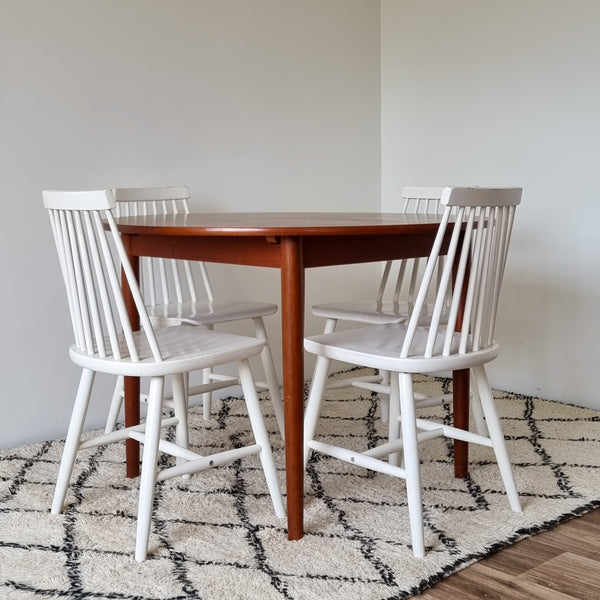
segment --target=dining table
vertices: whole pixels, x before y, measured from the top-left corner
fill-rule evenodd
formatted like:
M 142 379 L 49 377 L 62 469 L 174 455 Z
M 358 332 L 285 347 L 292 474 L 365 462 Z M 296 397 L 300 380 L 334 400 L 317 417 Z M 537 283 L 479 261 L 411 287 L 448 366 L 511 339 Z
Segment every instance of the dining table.
M 311 268 L 373 262 L 428 255 L 441 218 L 437 215 L 369 212 L 213 212 L 171 215 L 119 217 L 116 222 L 135 274 L 139 274 L 139 258 L 143 256 L 193 260 L 279 269 L 281 290 L 282 374 L 285 430 L 285 457 L 288 539 L 295 540 L 303 536 L 304 480 L 303 447 L 304 375 L 305 270 Z M 469 369 L 453 372 L 453 419 L 456 426 L 467 429 L 469 409 Z M 128 377 L 125 381 L 125 425 L 130 426 L 140 422 L 140 384 L 137 378 Z M 455 477 L 466 477 L 468 470 L 468 445 L 461 441 L 454 441 Z M 133 440 L 127 440 L 126 455 L 127 475 L 134 478 L 139 474 L 139 444 Z M 125 283 L 124 292 L 132 324 L 137 327 L 135 305 Z

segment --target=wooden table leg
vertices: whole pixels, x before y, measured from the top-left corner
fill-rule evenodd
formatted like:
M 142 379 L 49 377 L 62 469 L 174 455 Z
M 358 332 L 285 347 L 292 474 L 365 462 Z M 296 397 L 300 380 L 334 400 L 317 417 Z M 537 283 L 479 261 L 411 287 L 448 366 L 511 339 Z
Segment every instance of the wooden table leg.
M 304 356 L 303 344 L 304 334 L 304 271 L 302 253 L 302 238 L 284 236 L 281 240 L 281 293 L 284 409 L 285 423 L 285 441 L 288 529 L 288 539 L 293 540 L 300 539 L 303 535 L 303 490 L 304 470 L 303 466 Z
M 453 421 L 454 426 L 465 430 L 469 430 L 470 372 L 469 368 L 461 370 L 453 371 Z M 460 478 L 465 478 L 468 474 L 468 443 L 460 440 L 454 440 L 454 461 L 455 477 Z M 467 285 L 463 285 L 461 292 L 461 298 L 457 322 L 457 331 L 462 329 L 462 324 L 467 292 Z M 453 262 L 453 285 L 456 285 L 457 267 L 458 267 L 457 260 Z M 469 261 L 464 281 L 468 281 L 470 269 L 470 261 Z
M 124 400 L 125 422 L 125 427 L 134 426 L 140 423 L 140 380 L 136 377 L 124 377 Z M 140 476 L 140 445 L 136 440 L 130 439 L 126 439 L 126 477 L 133 478 Z
M 124 403 L 125 423 L 126 427 L 138 425 L 140 421 L 140 380 L 136 377 L 124 377 Z M 140 473 L 140 445 L 138 441 L 131 439 L 126 439 L 126 476 L 132 478 L 138 477 Z M 122 291 L 129 318 L 133 329 L 139 329 L 139 316 L 126 277 L 122 273 Z M 135 276 L 139 279 L 139 257 L 131 255 L 129 251 L 130 235 L 122 235 L 123 244 L 128 255 Z
M 469 405 L 470 393 L 469 389 L 470 379 L 470 369 L 453 371 L 453 403 L 454 425 L 455 426 L 465 430 L 469 430 Z M 468 443 L 460 440 L 454 440 L 455 477 L 460 478 L 465 478 L 468 474 Z

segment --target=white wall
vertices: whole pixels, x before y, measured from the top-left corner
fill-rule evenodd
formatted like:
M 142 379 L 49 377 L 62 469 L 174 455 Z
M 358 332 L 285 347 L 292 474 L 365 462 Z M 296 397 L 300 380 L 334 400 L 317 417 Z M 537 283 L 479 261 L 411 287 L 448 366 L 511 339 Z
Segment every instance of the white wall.
M 65 353 L 71 338 L 55 252 L 41 198 L 41 189 L 176 184 L 189 184 L 198 210 L 379 210 L 393 210 L 401 187 L 406 184 L 522 185 L 526 190 L 517 220 L 497 333 L 504 350 L 491 369 L 492 383 L 503 388 L 600 408 L 596 385 L 600 246 L 595 228 L 600 215 L 595 193 L 600 96 L 600 49 L 596 33 L 600 7 L 595 0 L 507 0 L 489 3 L 478 0 L 388 0 L 377 0 L 188 0 L 149 2 L 142 0 L 0 0 L 0 179 L 4 198 L 0 250 L 5 284 L 0 299 L 3 322 L 1 342 L 0 447 L 64 435 L 78 374 Z M 368 292 L 374 270 L 364 266 L 310 270 L 307 279 L 307 303 Z M 218 291 L 239 294 L 250 286 L 254 298 L 280 301 L 277 271 L 217 265 L 213 271 Z M 98 397 L 106 399 L 113 382 L 101 378 Z M 280 333 L 277 317 L 266 323 L 274 341 Z M 103 406 L 92 411 L 92 424 L 100 424 Z M 307 331 L 318 331 L 322 323 L 309 317 Z
M 403 184 L 427 185 L 467 184 L 486 185 L 521 185 L 524 189 L 523 201 L 518 213 L 506 277 L 497 334 L 503 352 L 490 368 L 492 383 L 501 388 L 592 407 L 600 408 L 598 347 L 600 292 L 600 255 L 598 185 L 598 145 L 600 138 L 600 46 L 598 35 L 600 4 L 595 0 L 505 0 L 485 3 L 480 0 L 382 0 L 382 210 L 392 210 Z
M 64 296 L 47 216 L 41 205 L 41 190 L 56 188 L 89 189 L 119 186 L 188 184 L 193 191 L 195 209 L 253 211 L 380 210 L 380 4 L 371 0 L 186 0 L 170 1 L 118 0 L 0 0 L 0 166 L 3 212 L 0 242 L 5 288 L 0 298 L 2 319 L 0 448 L 64 435 L 79 373 L 66 356 L 71 337 Z M 217 291 L 241 294 L 244 287 L 252 287 L 253 298 L 280 302 L 278 271 L 219 266 L 214 269 Z M 344 273 L 347 268 L 309 271 L 307 304 L 349 292 L 356 286 Z M 267 324 L 278 353 L 279 319 L 273 316 Z M 113 382 L 101 378 L 98 393 L 106 401 Z M 100 425 L 105 405 L 92 410 L 91 424 Z M 322 323 L 309 319 L 309 331 L 319 331 Z

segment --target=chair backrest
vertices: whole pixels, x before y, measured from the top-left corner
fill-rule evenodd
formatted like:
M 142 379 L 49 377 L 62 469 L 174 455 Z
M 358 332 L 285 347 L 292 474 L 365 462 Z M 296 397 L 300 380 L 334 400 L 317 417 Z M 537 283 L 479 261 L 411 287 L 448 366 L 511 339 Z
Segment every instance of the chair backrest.
M 422 269 L 426 261 L 426 257 L 386 261 L 376 299 L 377 303 L 381 304 L 386 296 L 390 297 L 396 306 L 406 303 L 410 310 L 414 304 Z M 402 205 L 401 212 L 419 214 L 438 214 L 442 213 L 440 201 L 444 187 L 407 186 L 402 189 Z
M 206 266 L 203 262 L 160 258 L 142 257 L 140 261 L 140 281 L 145 300 L 148 305 L 179 303 L 187 301 L 196 301 L 201 297 L 211 301 L 215 299 Z M 116 217 L 189 214 L 190 191 L 185 185 L 177 187 L 119 188 L 113 189 L 117 205 L 115 213 Z M 198 288 L 203 285 L 203 292 Z
M 121 288 L 121 273 L 126 278 L 134 300 L 147 344 L 155 361 L 162 361 L 161 353 L 135 277 L 113 218 L 115 199 L 111 190 L 78 192 L 43 191 L 44 206 L 48 209 L 62 273 L 67 293 L 76 346 L 79 350 L 89 355 L 139 361 L 142 354 L 134 336 Z
M 441 201 L 444 213 L 420 284 L 401 353 L 401 358 L 416 353 L 428 357 L 462 354 L 487 348 L 492 345 L 499 297 L 510 240 L 516 206 L 521 202 L 522 188 L 447 187 L 443 190 Z M 436 289 L 435 300 L 430 316 L 430 324 L 425 348 L 414 348 L 413 343 L 429 290 L 433 285 Z M 435 275 L 438 265 L 442 260 L 443 266 L 441 280 L 435 281 Z M 449 296 L 449 313 L 442 317 Z

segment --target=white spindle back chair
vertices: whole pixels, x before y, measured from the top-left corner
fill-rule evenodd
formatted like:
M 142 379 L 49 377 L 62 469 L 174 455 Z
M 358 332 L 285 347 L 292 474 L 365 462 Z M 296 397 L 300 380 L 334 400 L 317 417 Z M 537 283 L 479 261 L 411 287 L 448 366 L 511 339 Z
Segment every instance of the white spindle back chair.
M 427 257 L 416 257 L 385 262 L 375 300 L 361 301 L 337 302 L 313 305 L 312 310 L 313 314 L 326 319 L 324 334 L 335 331 L 340 321 L 362 325 L 390 323 L 396 323 L 406 320 L 413 309 L 419 282 Z M 405 186 L 402 191 L 401 206 L 400 212 L 407 214 L 428 215 L 440 215 L 443 208 L 440 203 L 443 187 L 420 186 Z M 347 376 L 328 383 L 328 389 L 342 388 L 349 386 L 357 387 L 381 394 L 381 412 L 383 421 L 388 422 L 389 373 L 380 370 L 376 375 L 360 376 Z M 451 401 L 451 395 L 431 397 L 419 396 L 422 406 L 432 406 L 445 401 Z M 427 302 L 424 306 L 422 320 L 426 321 L 428 317 Z M 441 277 L 443 262 L 439 263 L 437 271 L 437 280 Z M 431 303 L 435 289 L 428 292 L 428 299 Z
M 347 321 L 366 324 L 395 323 L 405 320 L 412 310 L 422 267 L 425 258 L 410 258 L 384 262 L 382 274 L 375 299 L 368 301 L 337 302 L 313 305 L 312 310 L 313 314 L 327 319 L 324 334 L 335 331 L 338 321 Z M 440 200 L 444 187 L 422 187 L 413 186 L 403 188 L 401 213 L 411 214 L 432 215 L 440 215 Z
M 280 432 L 284 436 L 283 408 L 278 378 L 268 340 L 263 317 L 277 313 L 277 304 L 242 299 L 233 301 L 216 300 L 205 262 L 143 257 L 140 260 L 140 275 L 142 291 L 151 320 L 156 327 L 183 324 L 198 325 L 211 329 L 217 324 L 251 319 L 256 337 L 266 342 L 261 357 L 266 382 L 256 381 L 257 388 L 269 390 Z M 190 191 L 185 185 L 180 187 L 118 188 L 114 189 L 117 217 L 189 214 Z M 213 391 L 237 385 L 239 379 L 223 374 L 218 374 L 207 368 L 203 374 L 203 383 L 188 388 L 188 396 L 202 395 L 204 419 L 208 419 L 210 415 Z M 122 403 L 123 381 L 119 380 L 116 387 L 106 427 L 107 432 L 115 429 Z
M 254 454 L 259 454 L 276 514 L 282 518 L 285 514 L 270 446 L 248 360 L 262 351 L 265 340 L 228 334 L 182 325 L 159 329 L 154 328 L 113 218 L 115 200 L 112 191 L 66 192 L 44 191 L 44 205 L 48 210 L 66 290 L 75 340 L 69 351 L 71 360 L 83 369 L 63 452 L 51 512 L 56 515 L 62 511 L 77 454 L 80 450 L 132 438 L 144 443 L 139 499 L 135 559 L 144 561 L 147 554 L 155 485 L 156 481 L 197 472 Z M 201 456 L 188 449 L 187 408 L 184 378 L 187 373 L 230 363 L 236 363 L 256 442 L 243 447 L 219 452 L 210 456 Z M 122 376 L 149 377 L 150 387 L 146 424 L 97 435 L 85 440 L 81 439 L 96 372 Z M 133 330 L 121 290 L 121 272 L 128 281 L 142 329 Z M 164 383 L 168 375 L 173 382 L 174 417 L 162 418 Z M 176 466 L 157 471 L 158 451 L 177 457 Z M 161 439 L 161 427 L 172 426 L 176 427 L 175 443 Z
M 484 365 L 497 357 L 500 345 L 493 339 L 499 298 L 516 206 L 520 203 L 522 188 L 447 188 L 442 193 L 443 218 L 414 299 L 414 309 L 408 320 L 393 324 L 382 324 L 305 338 L 306 351 L 318 355 L 305 417 L 305 461 L 312 449 L 360 466 L 406 479 L 414 556 L 424 556 L 424 549 L 418 443 L 430 438 L 443 436 L 493 448 L 511 508 L 518 513 L 521 507 L 500 423 Z M 390 372 L 390 436 L 387 442 L 361 453 L 318 441 L 315 436 L 327 371 L 331 359 Z M 412 376 L 416 373 L 431 373 L 468 369 L 472 371 L 486 425 L 485 434 L 471 432 L 416 417 Z M 427 298 L 432 289 L 436 295 L 433 304 L 428 308 Z M 403 449 L 404 467 L 398 466 L 397 456 Z M 439 280 L 436 274 L 440 263 L 443 269 Z M 399 424 L 395 432 L 392 423 Z M 447 253 L 442 253 L 447 242 Z M 422 319 L 427 312 L 426 324 Z

